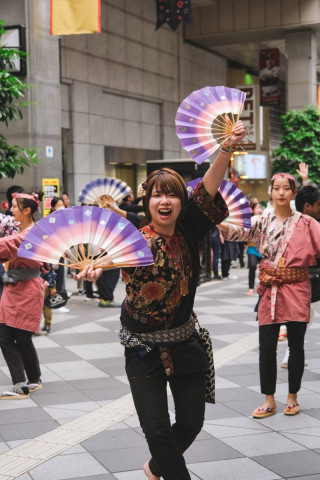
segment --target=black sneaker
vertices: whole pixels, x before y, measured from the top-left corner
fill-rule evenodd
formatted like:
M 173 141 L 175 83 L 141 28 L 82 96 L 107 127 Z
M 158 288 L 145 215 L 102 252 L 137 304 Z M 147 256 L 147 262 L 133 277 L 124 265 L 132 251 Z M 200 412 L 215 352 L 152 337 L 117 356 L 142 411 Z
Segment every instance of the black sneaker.
M 42 333 L 43 331 L 43 334 L 48 335 L 50 333 L 51 329 L 51 327 L 49 326 L 44 326 L 41 330 Z
M 42 383 L 41 379 L 37 380 L 39 381 L 33 382 L 28 381 L 27 384 L 30 393 L 31 393 L 37 390 L 42 389 Z

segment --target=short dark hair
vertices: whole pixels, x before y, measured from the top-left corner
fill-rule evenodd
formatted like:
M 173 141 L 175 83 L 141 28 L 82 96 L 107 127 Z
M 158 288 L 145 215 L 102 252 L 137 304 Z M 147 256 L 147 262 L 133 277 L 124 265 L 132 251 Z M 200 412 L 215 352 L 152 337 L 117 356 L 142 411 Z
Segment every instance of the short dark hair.
M 320 191 L 315 187 L 309 185 L 301 188 L 297 194 L 295 199 L 295 203 L 297 211 L 302 212 L 303 212 L 304 205 L 307 203 L 311 205 L 313 205 L 320 197 Z
M 146 195 L 142 197 L 145 216 L 144 220 L 145 224 L 149 223 L 151 220 L 151 215 L 149 209 L 149 202 L 152 195 L 153 188 L 156 187 L 161 192 L 166 193 L 174 192 L 181 201 L 181 211 L 177 219 L 176 225 L 178 226 L 184 213 L 188 200 L 188 195 L 185 183 L 180 175 L 175 171 L 165 166 L 164 168 L 151 172 L 148 177 L 145 183 L 146 185 Z
M 12 194 L 15 193 L 23 193 L 25 192 L 23 187 L 22 186 L 14 185 L 10 187 L 9 187 L 6 192 L 6 196 L 9 203 L 11 204 L 12 200 Z

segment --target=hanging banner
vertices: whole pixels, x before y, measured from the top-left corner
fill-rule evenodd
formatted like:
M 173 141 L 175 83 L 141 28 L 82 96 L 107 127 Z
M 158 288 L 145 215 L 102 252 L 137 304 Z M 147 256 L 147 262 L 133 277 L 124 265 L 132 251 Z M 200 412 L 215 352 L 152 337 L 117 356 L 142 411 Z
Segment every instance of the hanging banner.
M 191 0 L 156 0 L 157 8 L 157 21 L 156 30 L 160 28 L 163 24 L 167 23 L 174 32 L 182 20 L 183 21 L 193 25 L 193 21 L 191 15 Z
M 51 208 L 51 202 L 54 197 L 59 197 L 60 195 L 59 183 L 59 179 L 55 178 L 43 178 L 42 181 L 42 190 L 44 194 L 43 199 L 43 217 L 47 216 L 50 212 Z
M 50 20 L 50 35 L 59 35 L 82 34 L 97 33 L 101 31 L 101 0 L 50 0 L 50 7 L 51 11 Z
M 246 85 L 242 86 L 237 86 L 240 90 L 246 93 L 246 97 L 243 109 L 240 118 L 243 122 L 246 130 L 246 134 L 243 141 L 243 146 L 246 151 L 251 150 L 256 150 L 257 146 L 258 119 L 257 110 L 257 93 L 259 93 L 255 89 L 259 87 L 255 85 Z
M 280 101 L 280 53 L 279 49 L 269 49 L 265 50 L 260 50 L 260 71 L 259 75 L 260 79 L 260 106 L 266 106 L 279 103 Z

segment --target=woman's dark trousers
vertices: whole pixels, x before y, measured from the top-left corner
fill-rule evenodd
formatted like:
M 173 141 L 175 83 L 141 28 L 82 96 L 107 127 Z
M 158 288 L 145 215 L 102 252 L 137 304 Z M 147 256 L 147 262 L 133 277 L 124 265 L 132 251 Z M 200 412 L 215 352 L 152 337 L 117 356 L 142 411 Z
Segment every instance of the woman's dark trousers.
M 150 470 L 155 476 L 160 476 L 165 480 L 190 480 L 191 478 L 186 467 L 183 452 L 191 445 L 202 428 L 205 410 L 205 371 L 168 377 L 164 374 L 142 377 L 137 377 L 130 380 L 131 389 L 135 405 L 152 457 L 149 463 Z M 169 380 L 175 407 L 175 423 L 171 425 L 168 409 L 168 404 L 166 387 Z
M 256 255 L 250 254 L 248 254 L 248 265 L 249 273 L 248 277 L 249 285 L 249 289 L 254 289 L 255 281 L 256 270 L 257 266 L 260 262 L 261 258 Z
M 13 383 L 14 384 L 26 381 L 25 373 L 29 382 L 36 382 L 40 379 L 41 374 L 38 356 L 32 340 L 33 333 L 28 331 L 10 327 L 4 324 L 0 324 L 0 346 L 5 360 L 8 366 Z
M 260 326 L 259 327 L 260 368 L 260 373 L 261 393 L 268 395 L 273 395 L 276 390 L 277 366 L 277 347 L 279 331 L 281 324 L 269 324 Z M 301 389 L 301 382 L 304 370 L 304 340 L 307 324 L 306 322 L 290 322 L 285 323 L 287 330 L 288 345 L 290 352 L 288 364 L 288 371 L 289 393 L 294 395 Z

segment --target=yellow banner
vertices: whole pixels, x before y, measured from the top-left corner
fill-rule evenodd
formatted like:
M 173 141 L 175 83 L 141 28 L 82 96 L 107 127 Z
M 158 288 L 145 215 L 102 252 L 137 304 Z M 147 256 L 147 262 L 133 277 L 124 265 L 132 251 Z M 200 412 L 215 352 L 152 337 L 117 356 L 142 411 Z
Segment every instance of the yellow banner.
M 42 191 L 44 192 L 43 201 L 43 217 L 47 216 L 50 212 L 51 208 L 51 200 L 55 197 L 59 197 L 60 195 L 59 183 L 59 179 L 55 178 L 43 178 L 42 181 Z
M 91 33 L 96 33 L 101 31 L 101 0 L 51 0 L 51 2 L 50 35 L 57 35 L 84 34 Z

